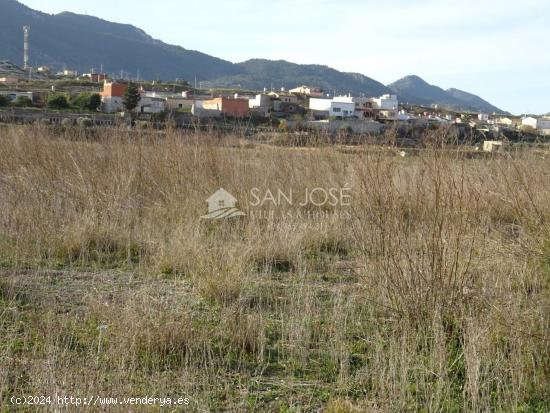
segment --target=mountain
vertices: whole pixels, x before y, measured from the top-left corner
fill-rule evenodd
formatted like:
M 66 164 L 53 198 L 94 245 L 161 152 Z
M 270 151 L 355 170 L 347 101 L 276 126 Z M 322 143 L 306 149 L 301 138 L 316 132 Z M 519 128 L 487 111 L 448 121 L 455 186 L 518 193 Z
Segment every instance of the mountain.
M 411 75 L 403 78 L 387 86 L 399 96 L 400 101 L 422 105 L 430 105 L 434 103 L 443 104 L 450 104 L 454 103 L 454 99 L 441 88 L 429 84 L 419 77 L 414 75 Z
M 472 109 L 479 112 L 492 113 L 494 112 L 499 113 L 504 113 L 504 111 L 492 105 L 478 96 L 469 93 L 458 89 L 451 88 L 446 91 L 456 99 L 458 99 L 464 106 Z
M 281 60 L 273 61 L 262 59 L 253 59 L 235 65 L 241 69 L 242 73 L 238 75 L 222 77 L 213 81 L 218 86 L 239 86 L 244 88 L 260 90 L 266 87 L 273 86 L 277 88 L 283 87 L 287 88 L 293 88 L 299 85 L 316 85 L 328 92 L 347 93 L 363 94 L 371 96 L 377 96 L 391 92 L 386 86 L 375 80 L 361 74 L 341 72 L 326 66 L 316 65 L 301 65 Z
M 400 101 L 415 104 L 427 106 L 435 104 L 439 106 L 454 110 L 466 110 L 490 113 L 505 113 L 504 111 L 494 106 L 488 102 L 477 96 L 457 89 L 451 89 L 445 90 L 437 86 L 432 85 L 415 75 L 409 75 L 387 86 L 398 95 Z
M 169 45 L 154 39 L 143 31 L 131 25 L 113 23 L 94 17 L 65 12 L 60 14 L 52 15 L 33 10 L 14 0 L 0 0 L 0 58 L 22 64 L 23 48 L 22 25 L 30 25 L 30 61 L 32 65 L 48 65 L 59 69 L 65 67 L 88 73 L 92 67 L 99 71 L 101 63 L 107 73 L 117 73 L 121 70 L 128 71 L 135 77 L 139 69 L 142 77 L 150 79 L 169 79 L 182 78 L 191 79 L 198 75 L 211 78 L 235 74 L 240 70 L 233 63 L 195 51 L 190 51 L 178 46 Z
M 328 92 L 347 93 L 358 95 L 376 96 L 394 91 L 400 101 L 428 105 L 433 103 L 457 109 L 491 112 L 500 110 L 477 96 L 454 89 L 446 90 L 430 85 L 415 75 L 407 77 L 387 86 L 362 74 L 341 72 L 326 66 L 316 65 L 301 65 L 288 62 L 253 59 L 237 64 L 199 52 L 164 43 L 151 37 L 142 30 L 130 25 L 109 22 L 95 17 L 67 12 L 53 15 L 34 10 L 14 0 L 0 0 L 0 60 L 9 60 L 17 64 L 22 64 L 23 48 L 22 25 L 30 25 L 30 63 L 34 66 L 47 65 L 59 70 L 64 67 L 87 73 L 94 67 L 97 72 L 102 64 L 106 73 L 117 74 L 122 70 L 135 78 L 139 70 L 141 78 L 172 80 L 178 78 L 193 81 L 196 77 L 214 86 L 237 87 L 260 90 L 267 86 L 291 88 L 304 84 L 321 87 Z

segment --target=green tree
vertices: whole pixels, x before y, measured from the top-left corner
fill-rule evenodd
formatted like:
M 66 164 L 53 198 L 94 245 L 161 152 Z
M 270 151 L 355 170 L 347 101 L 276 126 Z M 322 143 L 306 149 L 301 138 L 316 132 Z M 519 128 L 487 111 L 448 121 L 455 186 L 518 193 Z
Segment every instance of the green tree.
M 15 103 L 15 106 L 20 107 L 31 107 L 33 106 L 33 102 L 32 101 L 29 97 L 25 96 L 20 96 L 16 99 Z
M 2 95 L 0 95 L 0 107 L 3 107 L 8 105 L 9 104 L 9 100 L 6 96 Z
M 130 83 L 123 97 L 123 105 L 125 109 L 129 112 L 133 111 L 138 105 L 141 98 L 137 85 Z
M 95 93 L 93 93 L 90 97 L 89 105 L 88 108 L 93 111 L 97 111 L 101 105 L 101 97 L 99 94 Z
M 55 109 L 66 109 L 70 106 L 69 105 L 68 101 L 65 95 L 57 94 L 53 94 L 55 95 L 50 95 L 47 102 L 47 106 L 50 108 Z
M 71 105 L 81 110 L 85 110 L 96 111 L 99 107 L 101 103 L 101 98 L 99 94 L 95 93 L 86 92 L 82 92 L 71 99 Z

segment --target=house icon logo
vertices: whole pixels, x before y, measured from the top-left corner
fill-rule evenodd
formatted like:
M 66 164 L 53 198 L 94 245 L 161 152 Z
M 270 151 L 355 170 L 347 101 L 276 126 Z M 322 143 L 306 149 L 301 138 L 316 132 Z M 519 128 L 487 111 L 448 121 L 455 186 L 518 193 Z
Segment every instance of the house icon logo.
M 245 216 L 247 215 L 237 208 L 236 207 L 237 199 L 228 192 L 222 188 L 221 188 L 207 199 L 208 207 L 208 214 L 201 217 L 201 219 L 208 220 L 215 220 Z

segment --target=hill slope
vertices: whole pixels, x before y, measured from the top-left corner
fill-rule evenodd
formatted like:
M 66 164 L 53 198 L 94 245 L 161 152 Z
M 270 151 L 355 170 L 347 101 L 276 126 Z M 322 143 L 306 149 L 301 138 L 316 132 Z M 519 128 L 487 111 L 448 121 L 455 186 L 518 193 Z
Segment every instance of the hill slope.
M 56 15 L 51 15 L 33 10 L 14 0 L 0 0 L 0 57 L 22 64 L 23 42 L 22 25 L 31 25 L 31 65 L 49 65 L 61 69 L 64 65 L 82 72 L 89 72 L 92 67 L 99 68 L 102 63 L 106 72 L 115 73 L 124 70 L 136 75 L 138 68 L 143 77 L 152 79 L 157 78 L 165 79 L 184 78 L 191 79 L 197 74 L 207 77 L 215 77 L 237 73 L 239 69 L 229 62 L 199 52 L 187 50 L 181 47 L 168 45 L 151 37 L 141 30 L 130 25 L 112 23 L 93 17 L 64 12 Z
M 301 65 L 281 60 L 273 61 L 262 59 L 253 59 L 236 65 L 243 71 L 240 75 L 223 77 L 215 80 L 217 85 L 234 86 L 239 85 L 244 88 L 261 90 L 265 87 L 286 88 L 293 88 L 301 84 L 319 86 L 328 92 L 364 94 L 371 96 L 376 96 L 391 92 L 386 86 L 375 80 L 361 74 L 341 72 L 326 66 L 316 65 Z
M 491 113 L 495 112 L 500 113 L 504 113 L 504 111 L 475 95 L 456 89 L 445 90 L 437 86 L 431 85 L 419 77 L 414 75 L 410 75 L 399 80 L 387 86 L 399 96 L 400 101 L 415 104 L 429 106 L 434 104 L 456 110 L 467 110 Z
M 458 89 L 451 88 L 447 90 L 447 93 L 453 97 L 461 102 L 464 106 L 472 109 L 477 111 L 489 113 L 497 112 L 498 113 L 503 112 L 502 110 L 494 106 L 488 102 L 478 96 L 472 94 Z

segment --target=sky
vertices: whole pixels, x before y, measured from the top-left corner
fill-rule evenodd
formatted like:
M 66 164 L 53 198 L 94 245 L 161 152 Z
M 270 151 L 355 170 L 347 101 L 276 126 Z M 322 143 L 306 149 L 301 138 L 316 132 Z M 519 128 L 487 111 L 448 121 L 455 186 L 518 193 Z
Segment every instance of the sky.
M 133 24 L 154 37 L 168 43 L 199 51 L 234 62 L 239 62 L 252 58 L 282 59 L 303 64 L 324 64 L 342 71 L 359 72 L 386 84 L 410 74 L 418 75 L 430 83 L 447 89 L 453 87 L 476 94 L 502 109 L 518 114 L 532 113 L 541 114 L 550 112 L 550 0 L 421 0 L 376 0 L 211 0 L 204 2 L 181 0 L 160 0 L 145 2 L 133 0 L 20 0 L 31 8 L 50 13 L 68 11 L 96 16 L 115 22 Z

